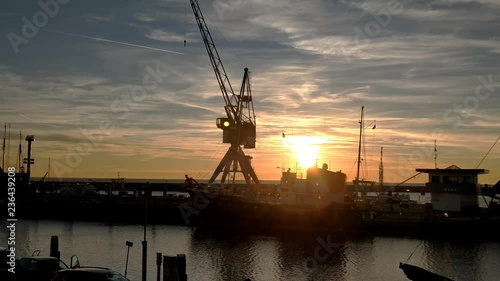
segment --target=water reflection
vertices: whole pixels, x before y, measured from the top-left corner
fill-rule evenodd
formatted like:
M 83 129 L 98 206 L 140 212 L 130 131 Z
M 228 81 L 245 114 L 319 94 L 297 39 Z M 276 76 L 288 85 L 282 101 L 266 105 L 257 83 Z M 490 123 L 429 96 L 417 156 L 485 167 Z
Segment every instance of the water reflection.
M 210 267 L 219 269 L 212 278 L 212 280 L 243 280 L 246 278 L 251 278 L 254 272 L 256 266 L 255 262 L 262 253 L 261 249 L 257 249 L 258 237 L 250 237 L 232 232 L 213 232 L 209 231 L 205 232 L 200 230 L 194 232 L 191 242 L 191 253 L 195 256 L 200 256 L 210 262 Z M 204 261 L 197 259 L 196 258 L 195 263 L 198 264 Z
M 372 280 L 376 281 L 397 280 L 406 280 L 403 272 L 398 268 L 399 262 L 404 262 L 412 255 L 408 262 L 456 280 L 481 281 L 497 280 L 500 275 L 500 242 L 462 241 L 421 241 L 413 238 L 369 237 L 353 237 L 348 234 L 341 235 L 324 233 L 253 233 L 233 231 L 211 231 L 180 226 L 158 225 L 147 225 L 148 252 L 148 279 L 153 281 L 156 276 L 155 256 L 157 252 L 167 255 L 186 254 L 188 279 L 199 281 L 229 280 L 236 281 L 249 278 L 253 281 L 282 280 L 342 280 L 349 281 Z M 69 262 L 70 255 L 77 254 L 82 265 L 89 265 L 109 267 L 119 272 L 124 272 L 127 249 L 124 241 L 132 241 L 134 245 L 130 250 L 129 262 L 127 272 L 131 280 L 141 280 L 141 243 L 144 233 L 143 225 L 134 225 L 76 222 L 32 221 L 25 220 L 18 223 L 16 241 L 18 257 L 32 254 L 33 250 L 40 249 L 44 255 L 49 253 L 51 235 L 58 235 L 62 260 Z M 8 233 L 3 230 L 0 234 L 1 241 L 6 241 Z
M 454 280 L 485 280 L 483 274 L 484 273 L 481 267 L 483 257 L 482 256 L 485 250 L 483 245 L 478 243 L 462 241 L 456 241 L 452 242 L 448 241 L 427 241 L 423 244 L 424 248 L 422 258 L 422 262 L 425 268 Z

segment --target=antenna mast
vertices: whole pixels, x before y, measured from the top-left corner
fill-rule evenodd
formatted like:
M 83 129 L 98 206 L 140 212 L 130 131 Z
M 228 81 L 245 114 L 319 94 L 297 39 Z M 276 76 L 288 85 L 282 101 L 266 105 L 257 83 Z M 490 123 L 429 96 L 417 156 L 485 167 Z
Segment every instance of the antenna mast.
M 437 151 L 436 140 L 434 140 L 434 155 L 435 165 L 435 169 L 437 169 Z

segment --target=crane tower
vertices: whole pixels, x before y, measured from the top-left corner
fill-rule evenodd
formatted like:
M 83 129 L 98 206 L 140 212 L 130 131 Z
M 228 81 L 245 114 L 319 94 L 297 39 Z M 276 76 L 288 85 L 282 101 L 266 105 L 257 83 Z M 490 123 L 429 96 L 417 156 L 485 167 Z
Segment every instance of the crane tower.
M 255 148 L 256 138 L 256 128 L 255 115 L 251 93 L 250 74 L 249 68 L 244 68 L 243 78 L 239 94 L 234 92 L 230 82 L 204 18 L 198 1 L 194 0 L 190 0 L 191 6 L 217 80 L 224 99 L 226 116 L 216 119 L 216 124 L 223 132 L 223 143 L 229 143 L 230 147 L 212 175 L 209 181 L 211 185 L 222 172 L 221 184 L 223 184 L 229 174 L 232 174 L 234 180 L 236 173 L 242 173 L 248 186 L 253 182 L 260 183 L 255 172 L 250 163 L 251 157 L 244 154 L 243 148 Z

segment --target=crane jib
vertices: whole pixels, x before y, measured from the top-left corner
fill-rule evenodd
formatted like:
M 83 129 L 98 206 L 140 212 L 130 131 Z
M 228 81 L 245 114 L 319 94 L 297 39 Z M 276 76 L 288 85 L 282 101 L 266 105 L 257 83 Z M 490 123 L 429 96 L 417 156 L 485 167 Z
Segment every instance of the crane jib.
M 199 4 L 196 0 L 191 0 L 191 5 L 205 46 L 223 97 L 225 102 L 225 109 L 227 117 L 231 122 L 232 125 L 247 123 L 255 125 L 255 116 L 253 106 L 253 101 L 251 94 L 250 77 L 248 68 L 244 68 L 244 75 L 239 95 L 235 94 L 225 69 L 210 32 L 207 26 Z

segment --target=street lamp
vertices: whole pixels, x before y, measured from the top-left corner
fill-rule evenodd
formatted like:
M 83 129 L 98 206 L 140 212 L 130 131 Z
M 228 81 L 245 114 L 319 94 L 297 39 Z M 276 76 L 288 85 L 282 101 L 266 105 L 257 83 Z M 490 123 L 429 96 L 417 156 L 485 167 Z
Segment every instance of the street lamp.
M 126 241 L 126 246 L 128 247 L 127 250 L 127 254 L 126 263 L 124 276 L 126 277 L 127 275 L 128 259 L 129 255 L 129 251 L 130 247 L 134 246 L 133 245 L 133 243 L 129 241 Z
M 35 141 L 34 135 L 27 135 L 25 139 L 28 143 L 28 148 L 27 157 L 26 159 L 25 157 L 23 162 L 27 164 L 28 179 L 29 179 L 31 170 L 30 171 L 31 164 L 34 164 L 34 159 L 31 158 L 32 142 Z

